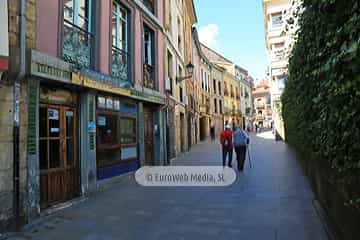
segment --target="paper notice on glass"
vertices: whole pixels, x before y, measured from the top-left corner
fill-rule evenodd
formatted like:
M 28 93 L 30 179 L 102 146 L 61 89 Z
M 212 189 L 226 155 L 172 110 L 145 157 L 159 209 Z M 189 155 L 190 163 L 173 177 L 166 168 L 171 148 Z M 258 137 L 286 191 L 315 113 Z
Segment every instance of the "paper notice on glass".
M 56 109 L 48 109 L 48 116 L 49 120 L 59 120 L 59 111 Z
M 59 128 L 51 128 L 50 131 L 52 133 L 58 133 L 59 132 Z

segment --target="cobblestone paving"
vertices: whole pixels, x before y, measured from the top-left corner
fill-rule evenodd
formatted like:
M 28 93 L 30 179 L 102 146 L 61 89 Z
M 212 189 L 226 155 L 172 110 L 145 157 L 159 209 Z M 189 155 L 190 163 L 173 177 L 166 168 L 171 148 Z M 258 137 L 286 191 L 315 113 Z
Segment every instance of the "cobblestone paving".
M 86 201 L 58 212 L 25 229 L 21 235 L 13 239 L 54 240 L 77 240 L 154 239 L 169 240 L 192 239 L 197 240 L 208 239 L 281 240 L 318 240 L 327 239 L 323 226 L 313 205 L 314 196 L 305 177 L 288 146 L 282 142 L 275 142 L 269 133 L 264 133 L 257 136 L 252 135 L 250 149 L 253 165 L 251 170 L 247 161 L 244 173 L 238 175 L 236 182 L 229 187 L 198 188 L 194 187 L 170 188 L 147 188 L 137 185 L 132 174 L 121 178 L 121 180 L 102 192 L 97 193 Z M 202 143 L 193 147 L 191 151 L 173 162 L 174 165 L 222 165 L 220 146 L 216 143 Z M 233 166 L 236 170 L 235 160 Z

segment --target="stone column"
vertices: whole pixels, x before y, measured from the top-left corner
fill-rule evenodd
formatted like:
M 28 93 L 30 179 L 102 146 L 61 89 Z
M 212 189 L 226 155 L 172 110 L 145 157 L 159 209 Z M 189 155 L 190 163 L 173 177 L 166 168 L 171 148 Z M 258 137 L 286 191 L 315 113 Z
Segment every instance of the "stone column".
M 138 104 L 138 136 L 139 154 L 139 158 L 141 166 L 144 166 L 145 164 L 145 154 L 144 135 L 144 109 L 143 104 L 144 103 L 140 102 Z
M 97 175 L 96 152 L 96 126 L 93 130 L 92 126 L 96 125 L 96 99 L 95 94 L 91 93 L 92 92 L 86 93 L 86 92 L 80 95 L 80 112 L 79 110 L 80 133 L 79 137 L 80 141 L 80 152 L 81 180 L 81 193 L 85 195 L 89 194 L 95 191 L 97 186 Z

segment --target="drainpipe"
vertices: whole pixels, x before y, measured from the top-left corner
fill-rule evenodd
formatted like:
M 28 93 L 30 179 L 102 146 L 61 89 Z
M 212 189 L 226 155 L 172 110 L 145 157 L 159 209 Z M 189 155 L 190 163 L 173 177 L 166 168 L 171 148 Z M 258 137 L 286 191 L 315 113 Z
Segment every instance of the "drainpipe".
M 13 183 L 14 187 L 13 194 L 13 208 L 16 224 L 18 227 L 20 224 L 20 174 L 20 153 L 19 149 L 20 145 L 20 101 L 21 91 L 20 87 L 25 75 L 25 52 L 26 38 L 25 34 L 26 24 L 25 14 L 26 8 L 26 0 L 19 0 L 20 11 L 19 16 L 19 71 L 14 81 L 13 90 Z

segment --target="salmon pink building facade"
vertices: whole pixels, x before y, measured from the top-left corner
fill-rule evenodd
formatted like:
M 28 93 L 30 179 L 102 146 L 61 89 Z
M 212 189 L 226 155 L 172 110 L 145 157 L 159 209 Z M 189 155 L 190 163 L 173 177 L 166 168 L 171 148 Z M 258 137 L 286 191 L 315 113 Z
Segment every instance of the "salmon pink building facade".
M 163 1 L 137 0 L 108 0 L 104 1 L 86 0 L 36 0 L 36 18 L 35 47 L 28 52 L 28 91 L 29 99 L 28 110 L 27 157 L 28 173 L 24 178 L 28 178 L 27 194 L 29 203 L 24 206 L 24 214 L 28 218 L 36 216 L 44 209 L 79 196 L 83 196 L 97 189 L 104 180 L 135 170 L 144 165 L 159 165 L 164 163 L 164 118 L 163 109 L 165 104 L 164 85 L 164 38 L 163 33 L 164 11 Z

